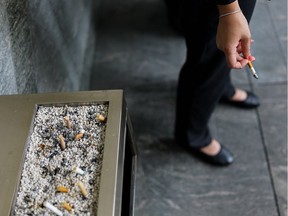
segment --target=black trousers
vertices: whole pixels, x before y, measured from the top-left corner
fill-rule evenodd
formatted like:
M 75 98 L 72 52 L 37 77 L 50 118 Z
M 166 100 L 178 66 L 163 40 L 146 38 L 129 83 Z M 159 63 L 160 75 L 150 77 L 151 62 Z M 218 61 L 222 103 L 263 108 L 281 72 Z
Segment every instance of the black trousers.
M 183 8 L 182 21 L 185 35 L 187 50 L 186 60 L 180 72 L 178 83 L 176 113 L 175 134 L 177 141 L 184 145 L 188 144 L 192 147 L 197 148 L 201 148 L 207 146 L 212 140 L 208 127 L 208 123 L 211 115 L 214 110 L 216 105 L 221 97 L 232 97 L 235 91 L 230 79 L 230 69 L 227 67 L 224 53 L 217 49 L 216 44 L 216 34 L 218 22 L 218 10 L 213 0 L 183 0 L 182 4 Z M 240 7 L 247 20 L 250 21 L 256 1 L 257 0 L 239 0 Z

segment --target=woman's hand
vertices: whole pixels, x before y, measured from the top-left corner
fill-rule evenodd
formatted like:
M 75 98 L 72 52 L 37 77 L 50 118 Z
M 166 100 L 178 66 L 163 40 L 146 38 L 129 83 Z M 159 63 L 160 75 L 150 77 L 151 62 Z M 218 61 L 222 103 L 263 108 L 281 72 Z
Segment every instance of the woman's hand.
M 219 21 L 216 38 L 217 47 L 224 52 L 226 57 L 227 63 L 230 68 L 236 68 L 234 69 L 242 68 L 250 61 L 254 61 L 255 59 L 250 52 L 251 39 L 251 35 L 247 21 L 241 11 L 239 12 L 219 18 Z M 218 7 L 220 16 L 222 14 L 228 13 L 239 10 L 240 8 L 237 1 L 227 5 L 219 5 Z

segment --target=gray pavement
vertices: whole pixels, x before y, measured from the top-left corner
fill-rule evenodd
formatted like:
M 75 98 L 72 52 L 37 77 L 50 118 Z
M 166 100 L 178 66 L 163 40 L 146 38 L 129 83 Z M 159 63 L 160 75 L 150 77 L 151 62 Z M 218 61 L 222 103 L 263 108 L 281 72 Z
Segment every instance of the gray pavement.
M 258 109 L 252 110 L 242 110 L 222 105 L 218 105 L 210 121 L 210 127 L 214 136 L 232 150 L 236 159 L 234 164 L 225 168 L 215 168 L 199 161 L 173 143 L 173 132 L 177 78 L 179 70 L 184 60 L 185 54 L 185 48 L 183 38 L 171 30 L 167 20 L 164 3 L 160 0 L 126 0 L 120 1 L 108 0 L 103 2 L 100 9 L 101 13 L 98 22 L 98 34 L 94 67 L 91 79 L 91 89 L 124 89 L 139 151 L 139 163 L 138 167 L 135 212 L 135 216 L 229 216 L 287 216 L 287 0 L 258 1 L 251 23 L 251 30 L 255 42 L 252 50 L 257 59 L 254 65 L 259 75 L 260 80 L 254 80 L 246 69 L 239 71 L 232 71 L 232 80 L 235 85 L 254 92 L 261 98 L 262 105 Z

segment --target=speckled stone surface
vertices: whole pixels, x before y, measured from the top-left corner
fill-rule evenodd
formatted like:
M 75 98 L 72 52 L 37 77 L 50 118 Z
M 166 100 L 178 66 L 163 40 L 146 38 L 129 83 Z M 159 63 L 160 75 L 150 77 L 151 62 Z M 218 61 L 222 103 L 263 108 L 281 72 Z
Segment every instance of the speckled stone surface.
M 91 89 L 123 88 L 126 92 L 126 97 L 139 151 L 139 164 L 137 176 L 135 215 L 140 216 L 246 216 L 287 216 L 287 117 L 287 97 L 285 93 L 287 89 L 287 66 L 284 48 L 287 44 L 286 22 L 287 18 L 286 11 L 282 6 L 288 4 L 284 0 L 274 1 L 258 0 L 251 24 L 252 36 L 255 41 L 252 50 L 257 59 L 254 66 L 261 78 L 256 82 L 246 70 L 232 70 L 232 80 L 237 86 L 254 92 L 259 95 L 262 104 L 257 110 L 244 110 L 222 105 L 217 107 L 210 121 L 210 127 L 214 136 L 234 153 L 235 161 L 230 167 L 222 168 L 216 168 L 205 164 L 198 160 L 175 144 L 173 138 L 177 77 L 185 57 L 185 47 L 183 38 L 173 31 L 168 24 L 164 3 L 160 0 L 144 1 L 139 0 L 135 1 L 127 0 L 118 2 L 111 0 L 102 4 L 98 27 L 98 45 L 94 66 L 95 73 L 91 76 Z

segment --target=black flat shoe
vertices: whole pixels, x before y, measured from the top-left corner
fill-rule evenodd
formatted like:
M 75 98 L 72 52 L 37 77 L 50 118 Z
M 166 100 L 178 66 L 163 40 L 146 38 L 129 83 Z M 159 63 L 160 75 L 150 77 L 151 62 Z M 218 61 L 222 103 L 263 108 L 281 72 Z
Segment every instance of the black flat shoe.
M 220 100 L 220 103 L 228 104 L 236 107 L 243 108 L 247 108 L 247 109 L 251 108 L 255 108 L 259 106 L 260 105 L 260 101 L 258 97 L 253 93 L 252 92 L 246 91 L 247 93 L 247 98 L 243 101 L 234 101 L 230 99 L 222 97 Z
M 206 154 L 202 152 L 198 149 L 191 150 L 192 153 L 200 159 L 210 164 L 218 166 L 227 166 L 233 163 L 234 159 L 234 158 L 231 152 L 224 146 L 220 144 L 221 146 L 221 148 L 218 154 L 211 156 Z

